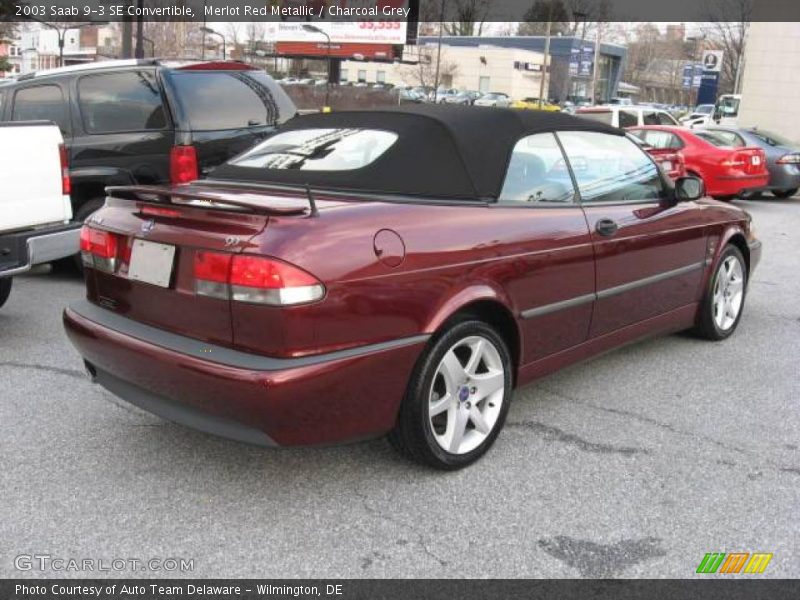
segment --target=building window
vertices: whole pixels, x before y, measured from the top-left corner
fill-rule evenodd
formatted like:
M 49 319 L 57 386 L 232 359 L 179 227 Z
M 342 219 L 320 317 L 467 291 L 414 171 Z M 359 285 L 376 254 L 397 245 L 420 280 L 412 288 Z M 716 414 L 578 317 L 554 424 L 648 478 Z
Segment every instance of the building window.
M 9 49 L 9 56 L 12 57 L 17 57 L 21 56 L 21 48 L 18 46 L 11 45 Z
M 340 81 L 343 82 L 347 82 L 348 80 L 348 70 L 346 69 L 341 69 L 340 72 Z
M 367 80 L 367 74 L 366 70 L 359 70 L 358 73 L 358 82 L 366 82 Z
M 479 79 L 479 91 L 482 93 L 488 93 L 490 90 L 490 77 L 486 76 L 481 76 Z
M 377 71 L 376 78 L 376 82 L 379 83 L 385 83 L 386 79 L 386 72 L 384 71 Z

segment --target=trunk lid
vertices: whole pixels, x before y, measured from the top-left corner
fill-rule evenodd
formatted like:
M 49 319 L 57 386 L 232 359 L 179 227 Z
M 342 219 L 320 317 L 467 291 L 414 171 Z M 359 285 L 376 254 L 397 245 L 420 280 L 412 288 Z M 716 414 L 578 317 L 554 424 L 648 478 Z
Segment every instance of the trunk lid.
M 86 225 L 93 230 L 113 233 L 118 248 L 113 251 L 119 257 L 112 267 L 88 269 L 89 299 L 94 303 L 138 321 L 194 338 L 225 345 L 233 344 L 230 299 L 204 297 L 196 293 L 195 260 L 197 253 L 205 251 L 237 254 L 247 250 L 251 241 L 266 228 L 271 215 L 305 215 L 309 206 L 307 199 L 297 193 L 285 194 L 191 184 L 178 186 L 133 186 L 108 188 L 109 197 L 104 208 L 90 218 Z

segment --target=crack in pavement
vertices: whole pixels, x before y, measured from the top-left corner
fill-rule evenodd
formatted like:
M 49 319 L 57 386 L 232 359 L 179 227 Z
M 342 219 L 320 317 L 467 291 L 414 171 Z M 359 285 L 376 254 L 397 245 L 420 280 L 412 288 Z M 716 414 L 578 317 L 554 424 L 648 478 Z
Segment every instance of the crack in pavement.
M 724 443 L 715 439 L 689 430 L 685 430 L 668 423 L 630 411 L 600 406 L 595 404 L 550 388 L 542 387 L 542 390 L 555 396 L 593 409 L 623 417 L 630 418 L 648 424 L 656 426 L 677 435 L 684 436 L 699 442 L 706 442 L 728 451 L 732 451 L 748 457 L 761 457 L 757 453 Z M 774 467 L 781 472 L 796 474 L 800 475 L 800 468 L 782 466 L 769 459 L 760 459 L 759 466 L 766 463 Z M 717 461 L 728 466 L 739 466 L 735 461 Z
M 378 518 L 387 522 L 398 526 L 405 530 L 409 531 L 416 536 L 416 543 L 426 555 L 438 562 L 443 567 L 448 566 L 448 563 L 433 551 L 429 547 L 425 537 L 422 533 L 418 532 L 414 527 L 403 521 L 392 517 L 370 506 L 368 497 L 359 491 L 354 490 L 354 494 L 360 498 L 362 507 L 366 512 Z
M 74 369 L 66 369 L 47 365 L 43 365 L 35 363 L 24 363 L 12 361 L 8 361 L 6 362 L 0 362 L 0 367 L 18 368 L 25 369 L 35 370 L 54 373 L 82 379 L 87 377 L 84 372 Z
M 639 539 L 624 539 L 612 544 L 605 545 L 561 535 L 553 538 L 540 539 L 538 544 L 546 553 L 578 570 L 581 576 L 589 578 L 609 578 L 619 576 L 624 569 L 649 559 L 664 557 L 668 553 L 661 547 L 662 539 L 651 537 Z
M 519 421 L 506 423 L 506 427 L 528 429 L 541 436 L 548 441 L 555 441 L 564 443 L 575 446 L 582 451 L 595 453 L 608 454 L 620 454 L 628 456 L 638 454 L 650 454 L 650 450 L 645 448 L 641 448 L 621 446 L 616 446 L 608 444 L 588 441 L 576 435 L 564 431 L 556 427 L 544 424 L 537 421 Z
M 631 411 L 606 407 L 595 404 L 552 389 L 542 387 L 544 391 L 560 398 L 574 402 L 597 410 L 624 417 L 632 418 L 641 422 L 653 425 L 666 430 L 677 435 L 688 437 L 697 441 L 704 441 L 717 446 L 723 449 L 747 455 L 753 455 L 748 451 L 725 443 L 689 430 L 685 430 L 668 423 Z

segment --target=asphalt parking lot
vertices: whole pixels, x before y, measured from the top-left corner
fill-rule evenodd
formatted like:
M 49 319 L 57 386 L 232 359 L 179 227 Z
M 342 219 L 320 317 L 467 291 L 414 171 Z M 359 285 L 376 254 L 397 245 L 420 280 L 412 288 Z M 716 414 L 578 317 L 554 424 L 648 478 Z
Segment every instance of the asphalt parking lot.
M 800 199 L 736 202 L 751 211 L 764 247 L 764 258 L 751 284 L 743 321 L 735 337 L 718 345 L 679 335 L 642 342 L 557 374 L 516 392 L 506 428 L 492 451 L 475 466 L 449 475 L 430 471 L 399 459 L 383 440 L 336 448 L 270 450 L 239 445 L 172 425 L 122 403 L 89 382 L 61 327 L 61 307 L 84 294 L 81 280 L 74 275 L 40 272 L 16 280 L 10 301 L 0 312 L 0 576 L 90 576 L 104 573 L 17 571 L 13 560 L 21 553 L 92 559 L 171 557 L 194 558 L 194 577 L 691 577 L 706 552 L 771 552 L 774 556 L 764 576 L 800 578 L 800 370 L 796 364 L 800 355 Z M 160 576 L 165 573 L 125 571 L 109 575 Z

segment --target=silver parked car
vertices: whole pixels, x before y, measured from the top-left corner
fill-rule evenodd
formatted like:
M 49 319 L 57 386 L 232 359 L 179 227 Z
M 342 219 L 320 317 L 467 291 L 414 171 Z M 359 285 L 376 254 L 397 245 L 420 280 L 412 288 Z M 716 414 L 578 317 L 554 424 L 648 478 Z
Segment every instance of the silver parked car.
M 742 129 L 729 127 L 713 126 L 705 129 L 714 133 L 732 147 L 754 146 L 762 148 L 765 152 L 768 170 L 770 175 L 768 187 L 753 192 L 768 191 L 778 198 L 788 198 L 797 193 L 800 188 L 800 144 L 775 133 L 756 128 L 748 128 Z
M 501 93 L 495 93 L 493 92 L 485 94 L 474 102 L 474 106 L 497 107 L 503 107 L 508 108 L 511 104 L 511 100 L 508 95 Z

